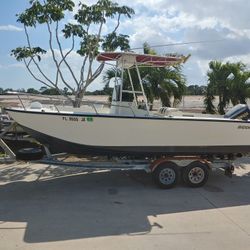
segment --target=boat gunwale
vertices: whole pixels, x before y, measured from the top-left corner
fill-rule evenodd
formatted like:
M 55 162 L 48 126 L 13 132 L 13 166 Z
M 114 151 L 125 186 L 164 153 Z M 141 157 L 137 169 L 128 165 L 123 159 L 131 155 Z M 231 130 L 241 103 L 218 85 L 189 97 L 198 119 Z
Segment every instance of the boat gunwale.
M 153 120 L 157 120 L 178 121 L 190 121 L 211 122 L 221 122 L 240 123 L 249 124 L 250 126 L 250 121 L 246 120 L 242 120 L 225 118 L 221 118 L 215 117 L 217 118 L 205 117 L 191 117 L 171 116 L 129 116 L 125 115 L 123 116 L 119 115 L 105 114 L 100 114 L 92 113 L 94 114 L 86 113 L 70 113 L 56 112 L 38 111 L 34 111 L 21 109 L 9 108 L 5 108 L 6 111 L 22 113 L 34 114 L 45 115 L 52 115 L 65 116 L 86 117 L 114 118 L 115 119 L 119 118 L 124 119 L 134 119 Z

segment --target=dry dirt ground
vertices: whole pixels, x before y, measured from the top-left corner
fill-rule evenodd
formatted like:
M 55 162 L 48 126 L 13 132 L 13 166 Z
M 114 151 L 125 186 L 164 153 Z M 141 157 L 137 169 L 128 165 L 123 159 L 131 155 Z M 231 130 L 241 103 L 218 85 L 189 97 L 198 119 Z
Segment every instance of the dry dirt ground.
M 160 190 L 152 183 L 151 176 L 143 172 L 86 172 L 79 168 L 65 168 L 39 164 L 19 162 L 17 163 L 0 165 L 0 250 L 28 249 L 61 249 L 105 249 L 109 250 L 136 249 L 150 250 L 155 249 L 202 249 L 215 250 L 219 249 L 246 250 L 250 248 L 250 158 L 243 158 L 238 165 L 232 179 L 223 175 L 221 171 L 212 172 L 206 187 L 195 189 L 186 187 L 181 183 L 171 190 Z

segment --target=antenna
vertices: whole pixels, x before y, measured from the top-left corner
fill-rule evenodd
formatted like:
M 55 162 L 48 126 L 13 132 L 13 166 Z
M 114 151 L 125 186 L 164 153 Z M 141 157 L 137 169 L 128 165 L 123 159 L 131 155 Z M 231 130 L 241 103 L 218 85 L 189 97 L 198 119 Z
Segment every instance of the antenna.
M 210 43 L 214 43 L 224 41 L 227 39 L 219 39 L 217 40 L 203 40 L 199 41 L 183 42 L 173 43 L 158 45 L 154 45 L 150 46 L 149 44 L 150 49 L 151 48 L 168 47 L 171 46 L 179 46 L 191 44 L 195 44 Z M 143 49 L 143 47 L 136 47 L 134 48 L 129 49 L 131 50 L 136 50 Z

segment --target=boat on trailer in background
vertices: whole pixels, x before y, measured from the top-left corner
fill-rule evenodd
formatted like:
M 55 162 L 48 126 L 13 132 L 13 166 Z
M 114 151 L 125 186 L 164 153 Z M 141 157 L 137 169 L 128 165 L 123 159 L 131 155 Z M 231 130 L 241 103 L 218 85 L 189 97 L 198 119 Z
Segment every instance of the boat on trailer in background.
M 245 112 L 239 117 L 199 117 L 169 116 L 150 112 L 139 69 L 141 67 L 169 67 L 186 62 L 188 57 L 181 56 L 161 56 L 138 54 L 127 52 L 106 52 L 98 55 L 96 60 L 108 62 L 115 61 L 116 65 L 122 72 L 121 81 L 116 77 L 113 97 L 109 112 L 101 112 L 93 105 L 93 110 L 81 111 L 72 109 L 67 111 L 53 108 L 45 108 L 40 104 L 29 107 L 15 108 L 7 108 L 9 115 L 33 137 L 48 147 L 51 152 L 64 152 L 77 154 L 119 156 L 120 157 L 135 157 L 141 159 L 162 159 L 159 164 L 153 164 L 153 169 L 162 185 L 168 187 L 174 183 L 168 183 L 169 176 L 177 176 L 174 160 L 169 160 L 173 156 L 194 157 L 192 161 L 188 164 L 189 168 L 185 168 L 185 179 L 189 180 L 190 174 L 196 178 L 200 176 L 202 180 L 192 184 L 198 186 L 203 183 L 206 177 L 207 160 L 212 161 L 216 158 L 231 160 L 235 157 L 250 151 L 250 131 L 249 112 Z M 131 75 L 131 69 L 136 69 L 139 83 L 139 90 L 135 88 Z M 130 87 L 126 90 L 123 83 L 124 71 L 127 71 Z M 131 94 L 133 101 L 129 102 L 124 101 L 123 96 Z M 138 96 L 142 96 L 143 106 L 138 101 Z M 233 169 L 231 165 L 226 169 Z

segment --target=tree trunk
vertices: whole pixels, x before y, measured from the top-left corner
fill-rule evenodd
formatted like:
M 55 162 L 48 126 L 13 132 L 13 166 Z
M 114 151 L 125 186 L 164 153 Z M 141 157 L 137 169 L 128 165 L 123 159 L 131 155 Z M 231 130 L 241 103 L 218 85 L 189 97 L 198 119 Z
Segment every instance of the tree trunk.
M 75 108 L 79 108 L 81 105 L 81 103 L 85 94 L 86 90 L 85 88 L 79 91 L 77 91 L 77 93 L 75 95 L 75 100 L 73 100 L 73 107 Z
M 223 95 L 222 97 L 219 93 L 219 101 L 218 108 L 219 114 L 223 115 L 224 114 L 225 114 L 224 110 L 225 104 L 224 105 L 224 100 Z

